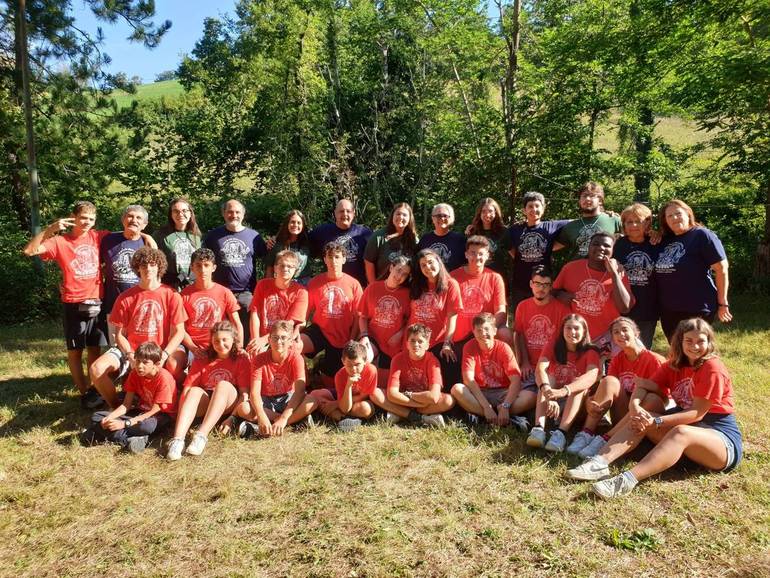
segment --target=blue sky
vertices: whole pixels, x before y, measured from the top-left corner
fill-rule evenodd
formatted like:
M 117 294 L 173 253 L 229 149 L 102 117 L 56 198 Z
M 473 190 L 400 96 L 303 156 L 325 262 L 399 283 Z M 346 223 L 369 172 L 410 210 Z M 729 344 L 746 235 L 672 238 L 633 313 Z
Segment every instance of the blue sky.
M 119 21 L 114 25 L 97 21 L 89 9 L 78 0 L 74 0 L 72 4 L 77 25 L 90 32 L 95 32 L 98 26 L 102 27 L 105 37 L 103 49 L 113 60 L 108 69 L 111 73 L 124 72 L 130 77 L 139 76 L 146 82 L 152 82 L 157 74 L 166 70 L 176 69 L 183 55 L 191 52 L 197 40 L 202 36 L 203 22 L 206 17 L 217 17 L 227 13 L 233 14 L 236 0 L 156 0 L 156 13 L 155 22 L 171 20 L 172 26 L 156 49 L 148 50 L 140 44 L 132 43 L 126 40 L 130 32 L 129 27 Z

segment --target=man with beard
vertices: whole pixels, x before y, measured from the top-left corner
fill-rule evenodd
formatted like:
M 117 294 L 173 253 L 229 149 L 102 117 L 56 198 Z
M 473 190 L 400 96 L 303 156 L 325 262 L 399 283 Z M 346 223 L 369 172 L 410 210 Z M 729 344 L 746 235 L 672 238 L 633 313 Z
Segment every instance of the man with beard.
M 621 219 L 616 215 L 604 212 L 604 200 L 605 196 L 603 187 L 597 183 L 589 181 L 583 185 L 578 192 L 579 202 L 580 218 L 572 221 L 562 228 L 557 241 L 569 251 L 567 259 L 571 261 L 575 259 L 586 258 L 588 254 L 588 248 L 590 240 L 595 233 L 604 232 L 616 236 L 622 232 Z

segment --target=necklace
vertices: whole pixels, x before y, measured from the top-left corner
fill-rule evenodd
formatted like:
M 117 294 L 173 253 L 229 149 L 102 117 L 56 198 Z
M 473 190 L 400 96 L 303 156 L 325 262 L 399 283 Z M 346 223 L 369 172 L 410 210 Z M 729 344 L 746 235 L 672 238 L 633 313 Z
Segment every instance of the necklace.
M 588 259 L 586 259 L 585 262 L 586 271 L 587 271 L 589 278 L 594 279 L 594 277 L 592 271 L 594 271 L 588 265 Z M 607 275 L 607 273 L 606 268 L 603 273 L 601 278 L 599 279 L 599 283 L 602 284 L 605 279 Z

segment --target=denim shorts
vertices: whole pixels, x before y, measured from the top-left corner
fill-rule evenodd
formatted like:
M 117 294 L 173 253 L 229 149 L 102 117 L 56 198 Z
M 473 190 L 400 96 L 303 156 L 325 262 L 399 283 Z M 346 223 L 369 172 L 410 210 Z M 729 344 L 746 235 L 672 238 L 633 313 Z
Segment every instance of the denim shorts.
M 689 424 L 695 427 L 699 427 L 712 430 L 720 437 L 725 446 L 727 454 L 727 460 L 726 465 L 721 471 L 729 471 L 736 467 L 740 462 L 742 458 L 742 436 L 734 414 L 707 413 L 700 422 Z M 684 410 L 676 406 L 665 411 L 665 415 L 675 414 Z

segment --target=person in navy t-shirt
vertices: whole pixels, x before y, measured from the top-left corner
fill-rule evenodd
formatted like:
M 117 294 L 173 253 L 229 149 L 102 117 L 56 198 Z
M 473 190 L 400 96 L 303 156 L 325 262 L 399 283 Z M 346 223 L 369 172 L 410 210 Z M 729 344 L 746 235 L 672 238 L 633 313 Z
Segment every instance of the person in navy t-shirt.
M 663 235 L 655 268 L 656 279 L 661 310 L 661 324 L 669 342 L 680 320 L 699 317 L 711 323 L 717 316 L 722 323 L 732 321 L 727 294 L 729 283 L 727 257 L 723 246 L 716 234 L 696 222 L 692 209 L 684 201 L 672 200 L 662 206 L 659 213 L 661 231 Z
M 450 205 L 443 202 L 434 206 L 432 210 L 433 231 L 422 236 L 418 244 L 418 251 L 424 249 L 431 249 L 439 255 L 444 263 L 447 271 L 452 271 L 466 264 L 465 252 L 466 242 L 465 235 L 451 230 L 455 220 L 454 208 Z
M 337 204 L 334 211 L 335 223 L 325 223 L 317 226 L 310 231 L 309 235 L 313 258 L 321 258 L 323 248 L 328 243 L 334 241 L 341 244 L 345 247 L 347 257 L 343 268 L 343 272 L 356 278 L 364 288 L 367 283 L 364 265 L 364 251 L 368 240 L 372 233 L 370 229 L 364 226 L 354 223 L 355 215 L 355 209 L 353 203 L 347 199 L 342 199 Z
M 226 224 L 210 231 L 204 239 L 203 246 L 213 251 L 216 256 L 217 268 L 214 274 L 214 281 L 226 287 L 232 291 L 241 307 L 239 314 L 244 330 L 244 342 L 248 343 L 250 337 L 248 333 L 248 318 L 253 289 L 256 284 L 255 258 L 265 257 L 267 251 L 265 242 L 257 231 L 243 225 L 245 214 L 245 205 L 234 199 L 230 199 L 223 206 L 222 213 Z
M 510 242 L 509 253 L 513 260 L 511 310 L 515 311 L 517 304 L 531 296 L 530 281 L 533 268 L 541 265 L 551 269 L 551 257 L 557 237 L 563 226 L 567 224 L 570 220 L 548 221 L 541 220 L 546 208 L 545 196 L 538 192 L 528 192 L 523 195 L 523 211 L 525 218 L 524 222 L 514 224 L 509 228 Z

